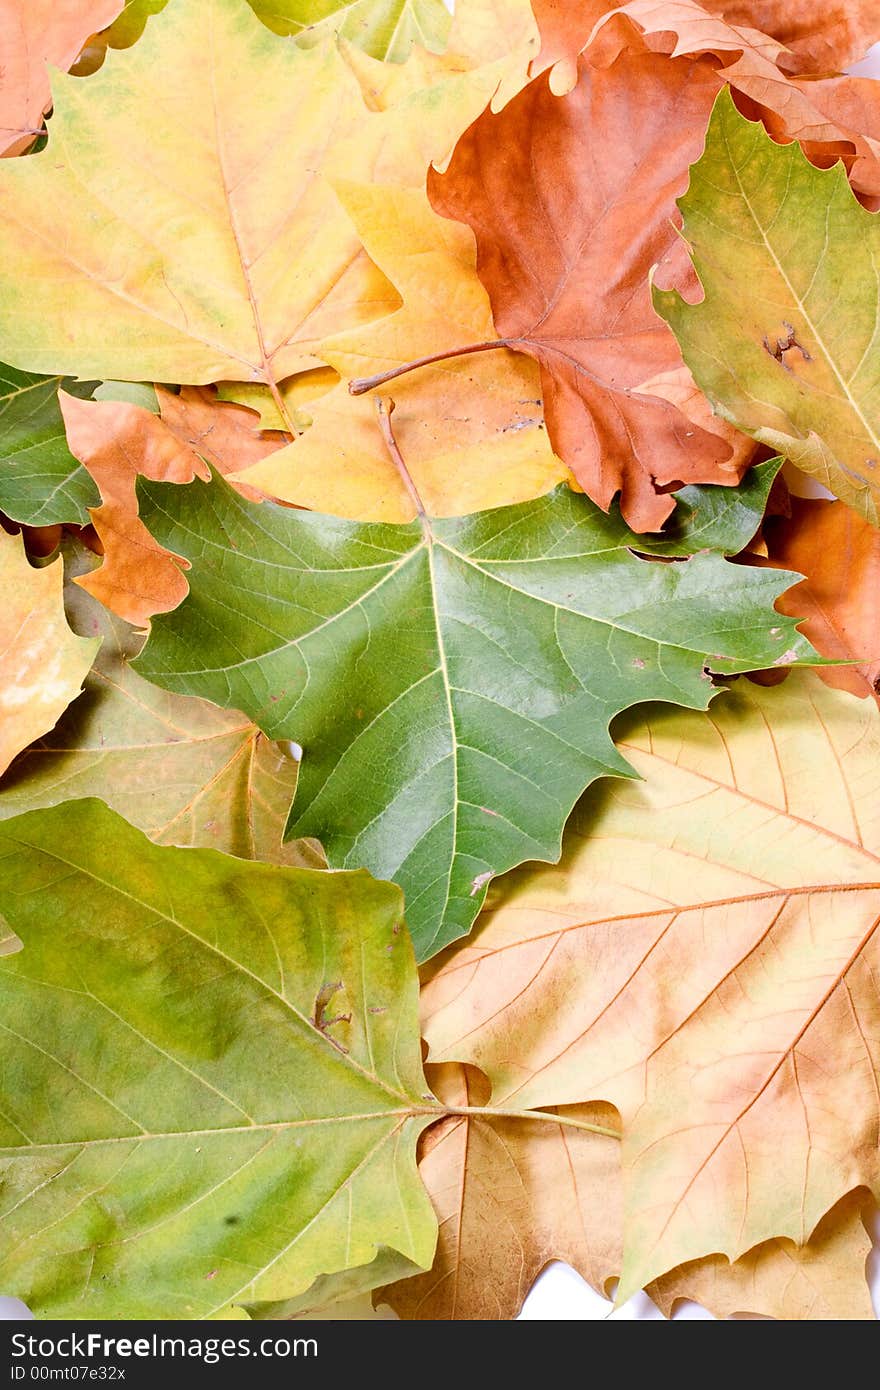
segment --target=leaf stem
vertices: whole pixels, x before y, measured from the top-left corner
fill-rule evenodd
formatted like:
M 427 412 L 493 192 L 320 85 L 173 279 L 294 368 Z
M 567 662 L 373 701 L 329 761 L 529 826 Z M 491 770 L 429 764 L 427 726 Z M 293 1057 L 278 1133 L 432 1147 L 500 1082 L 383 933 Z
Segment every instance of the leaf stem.
M 396 408 L 393 399 L 380 399 L 376 403 L 376 407 L 379 427 L 390 456 L 423 523 L 427 526 L 427 514 L 422 500 L 397 444 L 391 423 L 391 416 Z
M 503 348 L 515 347 L 519 340 L 500 338 L 447 350 L 414 360 L 386 372 L 369 377 L 354 379 L 349 382 L 349 393 L 356 396 L 367 392 L 396 378 L 422 367 L 461 356 Z
M 534 1119 L 549 1122 L 619 1140 L 622 1136 L 618 1130 L 547 1111 L 529 1109 L 521 1110 L 494 1107 L 472 1106 L 457 1107 L 451 1106 L 444 1106 L 445 1113 L 465 1117 L 474 1118 L 491 1117 L 524 1120 Z

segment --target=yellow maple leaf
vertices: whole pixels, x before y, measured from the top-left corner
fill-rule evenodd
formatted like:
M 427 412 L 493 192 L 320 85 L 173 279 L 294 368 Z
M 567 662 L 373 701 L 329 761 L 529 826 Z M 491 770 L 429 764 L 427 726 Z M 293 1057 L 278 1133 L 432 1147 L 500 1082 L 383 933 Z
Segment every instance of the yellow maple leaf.
M 57 562 L 39 569 L 29 565 L 21 536 L 11 536 L 0 528 L 0 586 L 4 595 L 0 622 L 0 773 L 4 772 L 15 755 L 42 734 L 47 733 L 80 691 L 101 641 L 76 637 L 67 624 L 63 603 L 63 567 Z
M 373 398 L 349 394 L 348 379 L 393 370 L 403 363 L 469 342 L 495 338 L 488 297 L 476 273 L 474 239 L 470 229 L 437 216 L 422 191 L 348 183 L 335 186 L 370 257 L 398 288 L 404 302 L 398 312 L 368 327 L 325 340 L 320 355 L 342 378 L 331 392 L 310 404 L 311 428 L 297 442 L 234 476 L 281 500 L 351 518 L 397 522 L 413 519 L 414 506 L 377 430 Z M 415 370 L 394 383 L 395 433 L 426 509 L 434 516 L 455 515 L 542 495 L 569 474 L 550 449 L 544 429 L 537 366 L 523 355 L 500 350 L 450 359 Z
M 387 138 L 380 115 L 367 110 L 357 80 L 332 40 L 306 52 L 265 28 L 245 0 L 172 0 L 132 49 L 110 53 L 102 69 L 87 81 L 58 74 L 53 81 L 54 113 L 47 149 L 25 160 L 5 161 L 0 206 L 0 358 L 31 370 L 119 379 L 206 383 L 227 378 L 261 382 L 274 392 L 282 418 L 286 410 L 276 382 L 310 365 L 315 344 L 339 327 L 379 316 L 397 306 L 397 296 L 368 259 L 323 172 L 334 149 L 356 135 L 365 165 Z

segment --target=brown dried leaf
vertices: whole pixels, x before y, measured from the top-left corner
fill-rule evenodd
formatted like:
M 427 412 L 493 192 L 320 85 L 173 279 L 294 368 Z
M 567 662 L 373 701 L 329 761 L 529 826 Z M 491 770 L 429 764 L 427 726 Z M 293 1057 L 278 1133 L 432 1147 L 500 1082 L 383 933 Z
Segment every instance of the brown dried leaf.
M 259 413 L 239 403 L 224 403 L 211 387 L 184 387 L 177 393 L 156 387 L 161 421 L 178 441 L 187 445 L 192 452 L 223 475 L 252 466 L 286 445 L 289 437 L 282 430 L 262 430 Z M 259 493 L 239 484 L 237 489 L 252 500 L 259 500 Z
M 845 1198 L 824 1218 L 807 1244 L 801 1247 L 788 1240 L 763 1242 L 732 1265 L 720 1255 L 684 1266 L 650 1285 L 647 1292 L 667 1318 L 672 1315 L 676 1303 L 682 1299 L 694 1300 L 721 1318 L 745 1314 L 784 1320 L 873 1320 L 875 1316 L 864 1268 L 872 1245 L 861 1216 L 866 1200 L 861 1192 Z
M 104 548 L 104 566 L 77 582 L 121 618 L 137 626 L 145 626 L 154 614 L 170 610 L 182 601 L 187 589 L 180 562 L 155 542 L 138 518 L 136 483 L 138 475 L 157 481 L 185 483 L 211 476 L 205 459 L 223 474 L 249 465 L 281 446 L 278 434 L 258 432 L 259 417 L 245 407 L 219 402 L 209 389 L 184 387 L 179 396 L 158 387 L 161 419 L 143 408 L 123 402 L 83 401 L 61 392 L 60 397 L 70 450 L 88 469 L 101 491 L 102 505 L 93 512 L 93 523 Z
M 822 667 L 818 673 L 829 685 L 863 697 L 876 694 L 880 674 L 880 532 L 850 508 L 839 502 L 791 497 L 789 517 L 775 517 L 763 527 L 770 563 L 779 568 L 798 571 L 806 578 L 784 593 L 776 607 L 790 616 L 804 617 L 799 626 L 825 658 L 859 662 L 858 666 Z
M 609 787 L 603 809 L 586 806 L 570 821 L 559 866 L 517 871 L 471 941 L 444 962 L 424 991 L 431 1061 L 459 1060 L 479 1067 L 492 1080 L 492 1106 L 543 1107 L 600 1099 L 622 1113 L 625 1198 L 622 1298 L 683 1262 L 722 1252 L 734 1260 L 764 1240 L 784 1237 L 803 1243 L 839 1198 L 865 1184 L 880 1193 L 877 1128 L 880 1117 L 880 1001 L 877 990 L 880 907 L 880 824 L 875 787 L 880 744 L 880 712 L 800 672 L 775 690 L 740 682 L 707 715 L 679 714 L 657 707 L 642 726 L 628 725 L 619 744 L 646 781 Z
M 585 46 L 597 23 L 604 19 L 615 7 L 606 0 L 531 0 L 540 38 L 540 52 L 532 67 L 533 76 L 561 62 L 565 65 L 565 72 L 558 74 L 561 88 L 575 80 L 575 64 L 577 56 Z
M 397 1281 L 374 1295 L 376 1303 L 388 1303 L 401 1318 L 421 1320 L 509 1320 L 517 1316 L 537 1275 L 551 1260 L 565 1260 L 602 1296 L 620 1271 L 622 1256 L 622 1198 L 619 1146 L 614 1140 L 568 1127 L 527 1120 L 451 1116 L 423 1136 L 419 1170 L 439 1217 L 439 1243 L 431 1271 Z M 764 1242 L 731 1265 L 722 1255 L 691 1262 L 650 1285 L 647 1292 L 667 1317 L 681 1299 L 697 1301 L 720 1319 L 741 1314 L 788 1320 L 843 1318 L 874 1318 L 864 1265 L 871 1245 L 861 1218 L 865 1195 L 857 1194 L 838 1204 L 804 1247 L 785 1240 Z M 486 1078 L 475 1068 L 448 1063 L 426 1068 L 434 1093 L 453 1106 L 486 1104 L 489 1088 Z M 563 1114 L 616 1129 L 620 1121 L 610 1106 L 567 1107 Z
M 707 403 L 679 408 L 681 356 L 657 324 L 645 285 L 652 268 L 659 267 L 658 284 L 695 288 L 683 244 L 675 237 L 676 198 L 687 186 L 687 166 L 699 155 L 713 97 L 727 83 L 778 140 L 800 139 L 810 159 L 823 166 L 842 156 L 856 190 L 871 204 L 880 197 L 880 84 L 850 76 L 799 82 L 782 69 L 791 58 L 778 40 L 720 17 L 695 0 L 633 0 L 618 10 L 572 2 L 538 9 L 546 40 L 537 69 L 561 59 L 548 75 L 534 80 L 500 113 L 485 112 L 460 139 L 445 175 L 431 171 L 428 188 L 437 211 L 470 223 L 477 237 L 479 272 L 489 290 L 497 332 L 510 345 L 535 356 L 541 364 L 546 417 L 552 446 L 591 497 L 606 508 L 619 490 L 623 513 L 636 531 L 658 529 L 670 511 L 668 491 L 674 482 L 736 482 L 748 461 L 748 446 L 730 444 L 736 433 L 713 417 Z
M 632 44 L 634 26 L 652 46 L 678 58 L 712 54 L 725 62 L 718 78 L 747 100 L 747 115 L 760 117 L 770 134 L 782 142 L 798 139 L 810 159 L 824 168 L 842 156 L 855 189 L 871 198 L 880 194 L 880 85 L 873 80 L 847 76 L 802 80 L 788 74 L 793 60 L 781 45 L 755 29 L 742 29 L 714 15 L 702 0 L 630 0 L 599 30 L 597 41 L 606 57 Z
M 682 365 L 678 348 L 653 311 L 648 285 L 649 270 L 673 246 L 675 199 L 686 186 L 688 164 L 697 157 L 717 86 L 716 68 L 709 59 L 675 61 L 644 51 L 623 53 L 609 66 L 599 68 L 582 56 L 578 86 L 563 99 L 552 95 L 546 76 L 533 81 L 499 113 L 485 112 L 460 139 L 445 175 L 429 175 L 429 192 L 438 211 L 471 224 L 478 244 L 478 270 L 489 292 L 497 331 L 509 344 L 536 357 L 541 365 L 546 419 L 552 447 L 592 498 L 606 509 L 618 491 L 626 520 L 635 530 L 658 530 L 672 509 L 672 499 L 661 491 L 675 482 L 736 482 L 740 474 L 725 439 L 694 426 L 669 402 L 638 393 L 642 382 Z
M 389 1285 L 376 1297 L 408 1320 L 505 1320 L 515 1318 L 541 1269 L 553 1259 L 566 1260 L 601 1292 L 620 1267 L 620 1207 L 618 1142 L 614 1139 L 540 1121 L 452 1117 L 431 1129 L 424 1138 L 419 1172 L 432 1198 L 439 1220 L 438 1251 L 431 1271 Z M 480 1104 L 478 1072 L 450 1063 L 427 1070 L 433 1092 L 448 1105 Z M 595 1106 L 572 1109 L 574 1117 L 613 1128 L 617 1122 L 611 1107 Z
M 744 472 L 755 459 L 757 447 L 752 439 L 714 415 L 706 397 L 699 389 L 688 366 L 683 365 L 659 374 L 639 386 L 639 394 L 656 397 L 667 401 L 682 413 L 686 419 L 703 430 L 715 433 L 727 441 L 732 451 L 730 463 L 739 472 Z
M 788 71 L 822 75 L 836 73 L 863 56 L 880 37 L 880 11 L 875 0 L 828 0 L 820 5 L 814 0 L 702 0 L 702 10 L 718 22 L 712 35 L 711 21 L 700 22 L 707 44 L 721 45 L 711 51 L 720 52 L 726 47 L 722 29 L 745 28 L 775 42 L 776 49 L 783 51 L 779 64 Z M 542 43 L 537 69 L 541 70 L 561 60 L 571 63 L 589 41 L 596 25 L 610 14 L 632 11 L 630 4 L 617 7 L 602 0 L 532 0 Z M 654 33 L 669 32 L 691 38 L 696 37 L 690 0 L 640 0 L 638 8 L 653 15 L 651 26 Z
M 102 505 L 92 513 L 93 524 L 104 549 L 104 565 L 77 582 L 115 614 L 136 626 L 146 626 L 154 614 L 175 607 L 188 592 L 179 563 L 154 541 L 138 518 L 136 479 L 140 475 L 159 480 L 187 483 L 197 476 L 210 476 L 204 464 L 157 417 L 141 407 L 122 402 L 83 402 L 61 391 L 59 395 L 70 451 L 86 466 L 101 491 Z
M 874 0 L 784 0 L 706 0 L 706 8 L 723 15 L 730 23 L 753 26 L 778 39 L 793 54 L 798 71 L 820 73 L 839 71 L 861 58 L 880 37 L 880 10 Z

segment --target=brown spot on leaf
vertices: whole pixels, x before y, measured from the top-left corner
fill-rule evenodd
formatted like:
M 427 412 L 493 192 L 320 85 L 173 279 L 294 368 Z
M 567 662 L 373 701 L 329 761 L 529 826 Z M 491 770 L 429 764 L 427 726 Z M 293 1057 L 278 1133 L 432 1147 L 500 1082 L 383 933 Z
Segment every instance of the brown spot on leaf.
M 775 345 L 771 347 L 770 342 L 766 334 L 763 339 L 763 345 L 766 351 L 790 373 L 792 369 L 787 360 L 787 354 L 793 350 L 797 350 L 806 363 L 812 360 L 811 355 L 798 340 L 795 327 L 786 321 L 783 321 L 783 326 L 786 331 L 784 336 L 776 339 Z
M 341 1023 L 350 1023 L 352 1016 L 350 1012 L 346 1014 L 338 1014 L 329 1018 L 326 1011 L 330 1002 L 343 987 L 342 981 L 325 983 L 317 993 L 315 1001 L 315 1011 L 311 1020 L 314 1025 L 330 1043 L 343 1053 L 347 1053 L 348 1049 L 330 1034 L 328 1030 L 335 1025 Z

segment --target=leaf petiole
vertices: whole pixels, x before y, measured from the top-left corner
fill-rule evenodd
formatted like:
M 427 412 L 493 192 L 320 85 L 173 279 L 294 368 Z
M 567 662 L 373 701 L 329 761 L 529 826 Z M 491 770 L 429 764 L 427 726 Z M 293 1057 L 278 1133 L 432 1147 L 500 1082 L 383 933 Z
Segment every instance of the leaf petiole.
M 380 399 L 376 403 L 376 411 L 380 430 L 387 449 L 392 460 L 416 509 L 418 515 L 427 525 L 427 513 L 415 483 L 408 469 L 398 446 L 391 423 L 391 417 L 396 406 L 393 399 Z
M 357 396 L 422 367 L 463 356 L 503 348 L 515 348 L 519 340 L 501 338 L 446 350 L 411 361 L 386 372 L 369 377 L 353 379 L 349 383 L 349 391 L 351 395 Z
M 535 1119 L 549 1122 L 619 1140 L 622 1136 L 619 1130 L 547 1111 L 528 1109 L 522 1110 L 494 1107 L 472 1106 L 455 1107 L 444 1106 L 445 1114 L 476 1118 L 507 1118 L 521 1120 Z

